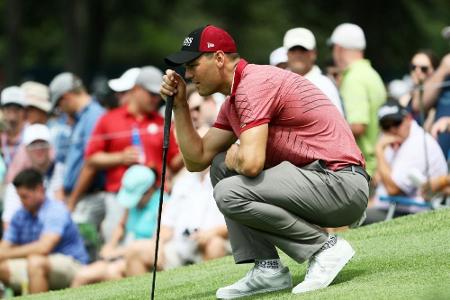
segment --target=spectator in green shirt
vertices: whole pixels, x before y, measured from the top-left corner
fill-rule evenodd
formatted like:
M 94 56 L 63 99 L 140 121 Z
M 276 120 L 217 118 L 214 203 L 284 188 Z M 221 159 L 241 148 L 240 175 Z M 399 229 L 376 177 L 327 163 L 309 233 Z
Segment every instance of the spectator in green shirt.
M 336 64 L 343 72 L 343 77 L 340 87 L 340 91 L 344 104 L 347 120 L 356 139 L 358 145 L 366 160 L 366 168 L 368 173 L 373 176 L 376 168 L 375 151 L 375 147 L 379 133 L 379 127 L 377 119 L 377 112 L 379 108 L 386 100 L 386 91 L 382 80 L 378 73 L 373 69 L 369 61 L 364 58 L 364 51 L 366 44 L 364 33 L 362 29 L 356 24 L 345 23 L 338 26 L 333 32 L 330 41 L 333 46 L 333 58 Z

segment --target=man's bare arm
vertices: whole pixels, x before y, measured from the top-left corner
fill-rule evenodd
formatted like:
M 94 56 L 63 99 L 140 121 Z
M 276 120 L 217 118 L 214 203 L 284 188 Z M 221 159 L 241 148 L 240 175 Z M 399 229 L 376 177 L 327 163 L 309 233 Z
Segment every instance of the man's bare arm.
M 0 260 L 4 259 L 23 258 L 33 254 L 40 255 L 47 255 L 51 253 L 51 252 L 61 239 L 61 236 L 53 233 L 43 234 L 40 239 L 34 242 L 27 244 L 19 246 L 10 246 L 7 251 L 3 251 L 0 255 Z

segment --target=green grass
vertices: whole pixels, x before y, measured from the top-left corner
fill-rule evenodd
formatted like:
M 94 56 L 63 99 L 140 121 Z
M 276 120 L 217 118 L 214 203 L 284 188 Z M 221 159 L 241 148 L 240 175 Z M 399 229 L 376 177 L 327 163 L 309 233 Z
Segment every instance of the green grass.
M 289 290 L 252 297 L 246 299 L 406 299 L 450 299 L 450 208 L 433 212 L 419 214 L 369 226 L 346 232 L 343 236 L 352 244 L 356 251 L 355 257 L 338 276 L 332 285 L 326 289 L 295 296 L 291 294 Z M 250 265 L 234 265 L 231 256 L 221 259 L 193 266 L 184 267 L 170 271 L 158 273 L 157 282 L 156 299 L 213 299 L 217 288 L 234 282 L 245 274 Z M 47 293 L 23 298 L 36 300 L 41 299 L 74 299 L 78 300 L 91 299 L 149 299 L 151 275 L 146 275 L 113 282 L 108 282 L 79 288 Z M 284 263 L 289 266 L 296 284 L 302 280 L 305 273 L 305 264 L 299 265 L 287 257 L 282 255 Z

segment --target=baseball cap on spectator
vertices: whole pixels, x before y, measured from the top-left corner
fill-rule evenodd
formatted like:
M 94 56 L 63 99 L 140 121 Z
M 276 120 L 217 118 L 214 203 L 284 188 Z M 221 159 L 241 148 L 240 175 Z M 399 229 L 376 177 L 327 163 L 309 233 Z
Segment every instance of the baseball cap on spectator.
M 378 118 L 380 126 L 385 130 L 389 129 L 393 124 L 398 126 L 409 113 L 406 108 L 402 107 L 397 101 L 388 101 L 378 109 Z
M 135 67 L 127 70 L 118 78 L 112 79 L 108 81 L 108 85 L 111 89 L 112 90 L 116 92 L 124 92 L 130 90 L 135 85 L 136 81 L 137 78 L 140 72 L 140 68 Z
M 236 53 L 237 49 L 236 45 L 232 37 L 224 30 L 212 25 L 208 25 L 197 29 L 192 32 L 184 39 L 181 50 L 178 52 L 170 55 L 165 58 L 166 65 L 174 66 L 178 66 L 194 60 L 204 53 L 213 53 L 220 50 L 226 53 Z
M 16 105 L 21 107 L 25 107 L 26 102 L 25 97 L 25 95 L 23 91 L 20 87 L 16 86 L 12 86 L 5 88 L 1 93 L 1 104 L 2 106 L 11 105 Z
M 135 85 L 139 85 L 141 86 L 148 91 L 155 94 L 159 94 L 161 85 L 163 80 L 163 75 L 162 71 L 157 68 L 153 66 L 146 66 L 141 68 L 135 82 Z
M 21 89 L 22 89 L 25 95 L 26 102 L 26 106 L 31 106 L 39 109 L 43 111 L 48 113 L 51 109 L 51 104 L 49 100 L 49 92 L 48 87 L 40 83 L 31 81 L 27 81 L 21 85 Z
M 316 48 L 316 41 L 314 36 L 312 32 L 308 29 L 299 27 L 300 28 L 294 28 L 287 31 L 284 37 L 283 42 L 283 46 L 288 50 L 294 47 L 299 46 L 304 48 L 308 50 L 312 50 Z
M 361 27 L 355 24 L 349 23 L 343 23 L 336 27 L 333 32 L 329 40 L 328 39 L 328 44 L 331 45 L 335 44 L 347 49 L 362 50 L 366 49 L 366 42 L 364 33 Z
M 79 88 L 82 88 L 83 86 L 82 80 L 72 73 L 68 72 L 63 72 L 65 73 L 61 73 L 54 77 L 49 86 L 50 87 L 51 103 L 52 110 L 56 107 L 60 99 L 64 94 Z
M 121 187 L 117 196 L 117 201 L 123 206 L 127 208 L 132 208 L 137 206 L 140 200 L 145 193 L 154 185 L 156 178 L 154 171 L 147 167 L 143 165 L 133 165 L 126 171 L 122 179 Z
M 287 52 L 286 48 L 282 47 L 280 47 L 271 52 L 270 57 L 270 65 L 276 66 L 281 63 L 286 63 L 287 61 Z
M 49 128 L 45 125 L 41 124 L 34 124 L 26 127 L 24 133 L 23 142 L 25 146 L 28 146 L 34 142 L 39 140 L 40 141 L 44 141 L 50 144 L 51 138 L 50 132 Z

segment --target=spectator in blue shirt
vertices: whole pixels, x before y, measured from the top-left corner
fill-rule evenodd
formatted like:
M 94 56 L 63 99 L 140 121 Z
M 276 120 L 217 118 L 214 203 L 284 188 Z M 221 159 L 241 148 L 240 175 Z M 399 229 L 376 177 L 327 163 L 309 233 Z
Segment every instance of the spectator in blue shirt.
M 30 293 L 35 293 L 68 287 L 77 270 L 83 265 L 87 263 L 89 259 L 81 237 L 76 226 L 73 222 L 67 209 L 63 203 L 45 197 L 45 190 L 41 173 L 32 169 L 26 169 L 18 174 L 13 181 L 21 200 L 23 207 L 14 216 L 0 244 L 0 281 L 18 291 L 28 286 Z
M 103 114 L 105 110 L 101 107 L 99 103 L 88 94 L 81 80 L 76 75 L 66 72 L 58 75 L 54 78 L 50 84 L 50 88 L 51 100 L 53 109 L 58 109 L 74 119 L 74 123 L 72 129 L 69 145 L 65 161 L 64 185 L 64 191 L 67 198 L 73 190 L 78 178 L 83 177 L 84 151 L 90 137 L 97 121 Z M 80 200 L 74 209 L 73 218 L 76 223 L 90 223 L 99 227 L 103 219 L 105 211 L 104 201 L 105 193 L 102 194 L 104 177 L 100 171 L 95 178 L 83 199 Z

